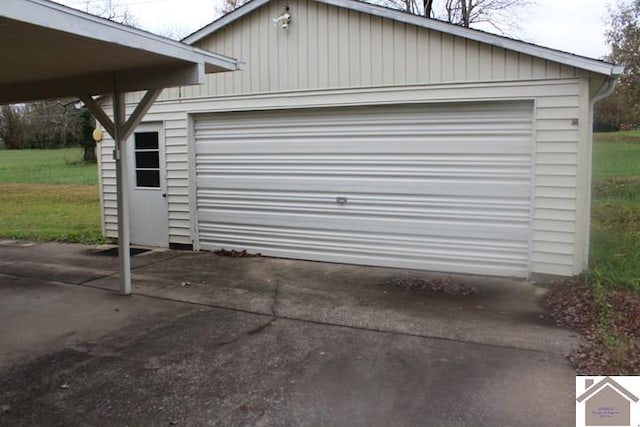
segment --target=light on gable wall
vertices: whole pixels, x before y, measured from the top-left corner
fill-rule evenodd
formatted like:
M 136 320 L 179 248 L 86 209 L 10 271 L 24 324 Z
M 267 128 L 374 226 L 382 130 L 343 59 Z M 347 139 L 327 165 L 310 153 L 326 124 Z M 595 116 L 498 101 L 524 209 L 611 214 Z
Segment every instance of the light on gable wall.
M 279 26 L 284 29 L 288 29 L 288 27 L 291 21 L 291 16 L 289 12 L 289 6 L 285 4 L 283 13 L 281 14 L 276 18 L 272 20 L 275 26 Z

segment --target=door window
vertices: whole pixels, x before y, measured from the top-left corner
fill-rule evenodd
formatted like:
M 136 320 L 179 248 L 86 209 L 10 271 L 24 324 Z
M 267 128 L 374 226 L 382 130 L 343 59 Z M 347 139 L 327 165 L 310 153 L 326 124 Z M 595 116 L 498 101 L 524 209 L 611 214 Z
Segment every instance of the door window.
M 159 139 L 158 132 L 136 132 L 134 135 L 135 171 L 137 187 L 156 188 L 160 188 L 160 178 Z

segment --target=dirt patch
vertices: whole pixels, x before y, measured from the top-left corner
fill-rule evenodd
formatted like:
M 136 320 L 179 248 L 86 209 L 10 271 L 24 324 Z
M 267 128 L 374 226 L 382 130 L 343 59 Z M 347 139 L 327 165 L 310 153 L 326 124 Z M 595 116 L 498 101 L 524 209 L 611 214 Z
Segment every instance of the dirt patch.
M 250 253 L 245 250 L 240 251 L 232 250 L 221 249 L 214 251 L 215 252 L 213 253 L 219 256 L 232 257 L 258 257 L 262 255 L 259 253 Z
M 417 290 L 422 291 L 428 291 L 439 292 L 451 295 L 467 296 L 468 295 L 476 295 L 480 293 L 480 289 L 474 286 L 458 282 L 448 278 L 429 279 L 414 277 L 395 277 L 387 279 L 384 283 L 384 285 L 409 291 L 413 291 Z
M 640 292 L 628 289 L 607 289 L 605 299 L 594 290 L 594 284 L 585 278 L 577 278 L 553 283 L 543 300 L 543 304 L 559 325 L 575 330 L 580 334 L 580 342 L 578 348 L 567 356 L 578 373 L 586 375 L 637 375 L 640 370 Z

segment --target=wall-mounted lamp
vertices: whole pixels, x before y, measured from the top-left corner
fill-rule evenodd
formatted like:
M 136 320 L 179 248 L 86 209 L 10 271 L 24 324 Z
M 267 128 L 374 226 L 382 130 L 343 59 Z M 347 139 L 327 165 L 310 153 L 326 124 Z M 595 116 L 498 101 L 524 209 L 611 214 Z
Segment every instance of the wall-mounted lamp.
M 99 129 L 97 128 L 93 130 L 92 136 L 95 142 L 98 143 L 102 141 L 103 139 L 103 132 Z
M 282 14 L 272 20 L 275 26 L 281 25 L 280 26 L 284 29 L 288 29 L 288 27 L 291 21 L 291 16 L 289 12 L 289 7 L 290 6 L 286 5 Z

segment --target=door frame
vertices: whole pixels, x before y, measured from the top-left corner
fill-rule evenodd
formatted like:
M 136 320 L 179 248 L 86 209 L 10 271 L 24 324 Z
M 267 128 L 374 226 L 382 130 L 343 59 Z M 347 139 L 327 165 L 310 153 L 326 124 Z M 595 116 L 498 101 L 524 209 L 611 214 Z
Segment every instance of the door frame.
M 144 122 L 139 124 L 132 133 L 127 145 L 127 155 L 128 159 L 127 166 L 130 181 L 129 192 L 131 239 L 131 243 L 148 246 L 163 247 L 169 247 L 169 216 L 168 201 L 166 159 L 164 127 L 164 122 Z M 135 152 L 135 134 L 141 132 L 158 132 L 159 180 L 159 187 L 155 188 L 143 187 L 138 187 L 135 170 L 136 163 Z M 141 209 L 134 209 L 137 199 L 135 192 L 141 190 L 160 193 L 158 195 L 162 197 L 164 210 L 166 217 L 166 227 L 162 226 L 164 232 L 155 234 L 152 240 L 144 241 L 136 241 L 135 218 L 136 213 L 141 214 L 146 218 L 146 212 Z

